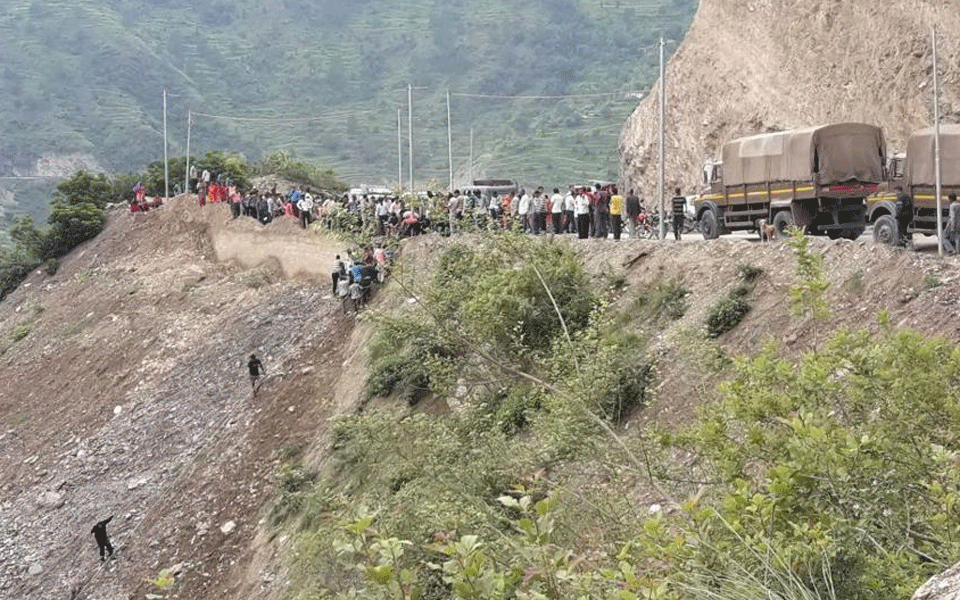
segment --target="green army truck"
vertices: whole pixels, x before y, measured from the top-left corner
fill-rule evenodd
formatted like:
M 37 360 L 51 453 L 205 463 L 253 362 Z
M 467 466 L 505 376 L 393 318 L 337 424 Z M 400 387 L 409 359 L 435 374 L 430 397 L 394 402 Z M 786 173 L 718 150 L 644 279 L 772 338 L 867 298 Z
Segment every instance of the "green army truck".
M 873 237 L 876 242 L 894 245 L 900 245 L 902 238 L 901 233 L 937 234 L 936 209 L 935 132 L 933 127 L 917 130 L 908 138 L 906 153 L 893 159 L 888 170 L 888 181 L 874 194 L 867 199 L 868 221 L 873 224 Z M 960 194 L 960 124 L 947 124 L 940 127 L 941 183 L 941 205 L 942 217 L 944 224 L 948 216 L 949 204 L 947 198 L 950 193 Z M 912 225 L 907 232 L 900 232 L 897 217 L 896 195 L 899 186 L 911 197 L 913 205 L 913 218 Z
M 882 129 L 873 125 L 858 123 L 843 123 L 795 130 L 763 134 L 732 140 L 722 147 L 722 163 L 712 162 L 704 168 L 704 184 L 708 187 L 694 204 L 702 235 L 707 240 L 738 230 L 756 231 L 761 218 L 774 225 L 780 233 L 793 226 L 803 227 L 808 234 L 855 239 L 864 232 L 866 224 L 865 200 L 885 178 L 885 143 Z

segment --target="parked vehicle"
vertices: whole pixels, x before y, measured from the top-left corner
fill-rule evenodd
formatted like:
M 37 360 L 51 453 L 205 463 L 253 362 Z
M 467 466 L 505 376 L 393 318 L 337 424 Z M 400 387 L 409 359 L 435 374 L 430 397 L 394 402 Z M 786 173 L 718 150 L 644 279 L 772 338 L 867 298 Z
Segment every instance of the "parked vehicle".
M 885 145 L 883 133 L 879 127 L 860 123 L 842 123 L 796 130 L 757 135 L 733 140 L 722 146 L 722 162 L 710 161 L 703 167 L 704 182 L 707 188 L 696 202 L 695 208 L 700 230 L 706 240 L 738 230 L 756 231 L 759 219 L 775 224 L 781 234 L 791 226 L 803 227 L 808 234 L 855 239 L 864 231 L 866 224 L 865 200 L 885 178 Z
M 937 235 L 936 207 L 935 152 L 934 128 L 930 127 L 914 132 L 908 139 L 906 153 L 897 155 L 891 159 L 888 171 L 888 181 L 873 195 L 867 199 L 868 220 L 873 224 L 873 237 L 876 242 L 897 245 L 901 243 L 902 233 L 921 233 L 927 235 Z M 951 192 L 960 195 L 960 124 L 945 124 L 940 126 L 941 185 L 941 201 L 942 219 L 946 221 L 949 208 L 947 197 Z M 897 217 L 896 197 L 898 186 L 911 196 L 913 203 L 913 223 L 908 232 L 900 232 Z
M 520 188 L 516 181 L 509 180 L 486 179 L 482 180 L 473 180 L 472 184 L 460 188 L 462 192 L 469 195 L 475 195 L 478 193 L 485 202 L 489 202 L 491 196 L 495 193 L 499 196 L 503 196 L 509 193 L 516 194 Z

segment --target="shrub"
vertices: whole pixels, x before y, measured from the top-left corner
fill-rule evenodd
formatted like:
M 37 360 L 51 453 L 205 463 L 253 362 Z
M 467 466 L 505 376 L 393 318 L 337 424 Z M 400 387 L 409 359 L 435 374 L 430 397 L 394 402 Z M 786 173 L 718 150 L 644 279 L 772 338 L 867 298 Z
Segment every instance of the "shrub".
M 262 175 L 273 174 L 296 183 L 314 187 L 329 192 L 341 193 L 347 191 L 347 185 L 341 180 L 336 175 L 331 169 L 326 169 L 299 158 L 294 155 L 281 150 L 263 158 L 258 168 L 258 172 Z
M 747 283 L 753 283 L 758 277 L 764 273 L 763 268 L 758 266 L 746 264 L 739 264 L 737 267 L 737 272 L 740 279 Z
M 731 294 L 724 297 L 715 304 L 709 312 L 706 319 L 707 335 L 712 338 L 716 338 L 736 327 L 743 319 L 751 308 L 750 304 L 742 298 Z
M 9 334 L 9 338 L 14 342 L 19 341 L 25 338 L 30 334 L 32 330 L 32 326 L 28 323 L 22 323 L 17 325 L 12 328 Z
M 680 277 L 664 282 L 660 282 L 639 296 L 636 301 L 637 308 L 646 310 L 650 316 L 655 318 L 665 316 L 672 320 L 677 320 L 685 314 L 687 307 L 687 298 L 691 292 L 684 284 Z
M 509 436 L 518 434 L 532 421 L 534 412 L 541 408 L 541 395 L 538 390 L 528 387 L 511 387 L 502 397 L 499 402 L 499 406 L 495 415 L 495 421 L 499 429 L 505 434 Z
M 45 261 L 44 266 L 44 271 L 47 275 L 52 276 L 56 275 L 59 269 L 60 263 L 58 259 L 54 258 L 50 258 Z

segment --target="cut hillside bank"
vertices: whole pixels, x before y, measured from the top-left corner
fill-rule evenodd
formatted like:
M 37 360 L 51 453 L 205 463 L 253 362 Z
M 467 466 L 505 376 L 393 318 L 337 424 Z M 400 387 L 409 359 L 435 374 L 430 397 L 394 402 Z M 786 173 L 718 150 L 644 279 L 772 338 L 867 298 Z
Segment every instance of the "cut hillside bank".
M 679 184 L 688 194 L 700 189 L 700 168 L 704 160 L 718 157 L 721 144 L 744 135 L 848 121 L 865 122 L 883 127 L 891 150 L 901 150 L 910 131 L 932 124 L 932 77 L 931 26 L 938 26 L 942 97 L 941 114 L 948 123 L 960 119 L 960 1 L 868 0 L 854 2 L 765 0 L 742 2 L 735 0 L 702 0 L 691 28 L 667 66 L 666 173 L 668 190 Z M 629 187 L 639 187 L 650 199 L 656 195 L 658 162 L 659 90 L 656 86 L 628 120 L 620 136 L 621 180 Z

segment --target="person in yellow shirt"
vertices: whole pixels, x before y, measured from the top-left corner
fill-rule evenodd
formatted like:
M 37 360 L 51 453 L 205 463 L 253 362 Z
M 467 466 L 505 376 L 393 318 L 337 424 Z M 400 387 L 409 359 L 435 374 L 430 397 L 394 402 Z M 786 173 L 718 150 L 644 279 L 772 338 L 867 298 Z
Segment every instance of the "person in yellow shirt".
M 615 185 L 611 188 L 612 194 L 610 202 L 610 220 L 611 230 L 613 234 L 614 240 L 620 240 L 622 229 L 622 223 L 624 203 L 624 197 L 619 194 Z

